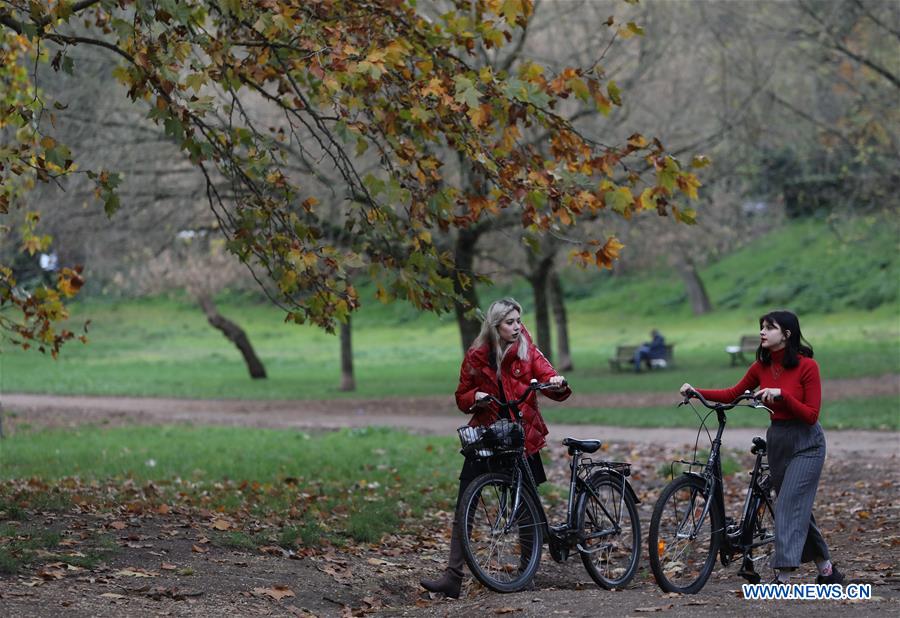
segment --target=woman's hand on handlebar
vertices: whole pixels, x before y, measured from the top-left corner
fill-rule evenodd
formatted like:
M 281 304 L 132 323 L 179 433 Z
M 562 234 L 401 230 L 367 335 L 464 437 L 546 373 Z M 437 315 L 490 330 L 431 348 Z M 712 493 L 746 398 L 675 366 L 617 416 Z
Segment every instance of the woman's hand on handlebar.
M 475 396 L 475 406 L 482 406 L 487 405 L 490 401 L 491 396 L 487 393 L 482 391 L 476 391 Z
M 695 392 L 695 389 L 688 383 L 684 383 L 679 391 L 682 396 L 686 398 L 691 394 Z
M 554 390 L 564 390 L 567 386 L 567 382 L 564 376 L 557 375 L 550 378 L 548 382 Z
M 765 403 L 771 403 L 781 398 L 782 394 L 780 388 L 764 388 L 757 391 L 754 396 L 755 398 L 764 402 Z

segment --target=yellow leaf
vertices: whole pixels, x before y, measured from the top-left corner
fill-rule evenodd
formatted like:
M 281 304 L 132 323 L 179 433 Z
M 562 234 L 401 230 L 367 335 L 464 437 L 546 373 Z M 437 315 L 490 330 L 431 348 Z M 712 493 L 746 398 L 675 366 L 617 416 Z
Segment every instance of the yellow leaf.
M 438 77 L 433 77 L 424 88 L 420 91 L 422 96 L 426 96 L 433 95 L 439 98 L 446 92 L 442 85 L 441 81 Z
M 491 113 L 491 105 L 486 103 L 475 108 L 469 109 L 467 113 L 473 124 L 476 128 L 480 128 L 489 121 Z
M 698 169 L 706 167 L 711 164 L 710 159 L 704 155 L 697 155 L 693 157 L 691 163 L 691 167 Z

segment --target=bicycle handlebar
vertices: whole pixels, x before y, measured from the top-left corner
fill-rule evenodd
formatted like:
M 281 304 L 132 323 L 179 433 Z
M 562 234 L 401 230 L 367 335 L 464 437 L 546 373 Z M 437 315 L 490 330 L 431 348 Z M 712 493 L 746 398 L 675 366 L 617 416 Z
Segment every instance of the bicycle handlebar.
M 680 405 L 684 405 L 688 403 L 690 399 L 695 398 L 699 400 L 702 405 L 709 409 L 719 411 L 726 411 L 735 408 L 744 401 L 751 400 L 755 402 L 755 405 L 747 407 L 762 408 L 768 410 L 770 414 L 774 412 L 762 403 L 757 394 L 747 390 L 729 403 L 711 403 L 707 400 L 696 390 L 692 389 L 684 394 L 684 398 Z M 779 400 L 783 397 L 779 396 L 775 400 Z
M 521 397 L 513 401 L 507 402 L 502 402 L 497 398 L 490 394 L 476 401 L 469 409 L 470 412 L 474 411 L 480 404 L 493 402 L 502 407 L 507 408 L 518 405 L 524 402 L 532 392 L 542 390 L 553 388 L 564 388 L 569 384 L 564 380 L 558 384 L 554 384 L 550 382 L 543 383 L 539 383 L 536 379 L 532 379 L 526 390 Z

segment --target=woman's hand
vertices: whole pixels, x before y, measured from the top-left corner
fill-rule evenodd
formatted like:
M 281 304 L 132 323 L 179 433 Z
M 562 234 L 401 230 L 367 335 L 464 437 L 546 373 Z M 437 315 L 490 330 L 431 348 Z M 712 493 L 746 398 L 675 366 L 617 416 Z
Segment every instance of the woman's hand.
M 690 392 L 696 390 L 688 383 L 684 383 L 680 389 L 679 391 L 681 395 L 686 397 Z
M 482 406 L 486 404 L 489 394 L 485 392 L 480 391 L 476 391 L 475 396 L 475 404 Z
M 557 375 L 550 378 L 549 382 L 555 390 L 563 390 L 565 387 L 565 383 L 566 381 L 564 377 L 565 376 Z
M 771 403 L 781 396 L 781 388 L 763 388 L 756 392 L 755 397 L 761 400 L 765 403 Z

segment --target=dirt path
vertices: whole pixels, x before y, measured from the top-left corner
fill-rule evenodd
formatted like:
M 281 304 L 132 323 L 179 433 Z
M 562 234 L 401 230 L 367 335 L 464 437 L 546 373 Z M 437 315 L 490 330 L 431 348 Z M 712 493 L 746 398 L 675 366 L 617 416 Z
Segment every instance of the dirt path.
M 61 613 L 79 617 L 160 616 L 303 616 L 456 617 L 506 615 L 545 618 L 549 616 L 639 616 L 646 615 L 718 617 L 744 615 L 775 616 L 897 616 L 900 612 L 900 503 L 897 489 L 900 484 L 899 460 L 879 458 L 828 459 L 815 511 L 836 560 L 850 580 L 871 584 L 873 598 L 865 601 L 750 601 L 743 598 L 736 565 L 718 567 L 700 594 L 689 596 L 663 594 L 656 586 L 648 567 L 646 538 L 651 509 L 665 480 L 655 474 L 653 461 L 672 457 L 672 452 L 659 448 L 645 463 L 638 462 L 632 476 L 639 494 L 644 556 L 636 579 L 623 591 L 602 591 L 589 579 L 577 556 L 557 565 L 545 552 L 532 591 L 503 595 L 490 592 L 468 577 L 459 601 L 429 595 L 418 587 L 418 578 L 439 572 L 446 561 L 450 513 L 430 512 L 416 530 L 383 537 L 377 544 L 287 552 L 273 545 L 245 551 L 220 545 L 208 515 L 194 512 L 135 513 L 123 505 L 121 511 L 104 516 L 73 510 L 52 522 L 66 545 L 58 551 L 90 553 L 88 531 L 99 529 L 117 549 L 95 567 L 83 568 L 54 563 L 13 576 L 0 576 L 0 616 L 54 617 Z M 567 460 L 561 447 L 551 449 L 548 471 L 552 484 L 561 484 Z M 623 443 L 611 446 L 610 457 L 627 457 L 640 445 Z M 815 570 L 807 564 L 796 575 L 797 583 L 814 582 Z M 730 511 L 740 507 L 740 496 L 730 496 Z M 48 526 L 51 520 L 40 514 L 39 521 Z
M 416 433 L 451 435 L 466 419 L 457 409 L 451 396 L 404 398 L 309 400 L 202 400 L 159 398 L 93 397 L 17 394 L 0 395 L 0 403 L 5 411 L 25 412 L 31 425 L 75 425 L 83 423 L 168 423 L 179 422 L 276 428 L 334 428 L 378 425 L 403 428 Z M 657 445 L 681 445 L 694 441 L 697 430 L 688 428 L 625 428 L 594 425 L 569 425 L 553 424 L 549 439 L 556 440 L 568 435 L 597 437 L 612 442 L 640 442 Z M 847 431 L 828 430 L 828 446 L 831 453 L 865 452 L 887 456 L 900 451 L 900 433 L 856 430 Z M 823 386 L 825 399 L 844 399 L 856 396 L 892 395 L 900 396 L 900 375 L 887 375 L 877 378 L 826 381 Z M 665 406 L 674 404 L 671 393 L 611 394 L 575 394 L 562 405 L 589 408 L 609 408 Z M 741 446 L 760 433 L 760 429 L 729 428 L 726 438 L 728 445 Z M 556 405 L 547 399 L 541 404 L 549 407 Z
M 576 558 L 558 565 L 545 554 L 532 591 L 503 595 L 488 591 L 468 577 L 461 600 L 453 601 L 427 595 L 416 584 L 421 575 L 439 572 L 446 560 L 450 513 L 431 512 L 412 529 L 370 545 L 290 551 L 272 545 L 244 551 L 217 543 L 212 514 L 199 512 L 133 512 L 126 503 L 116 512 L 99 516 L 78 507 L 60 516 L 34 510 L 26 524 L 53 527 L 62 539 L 60 551 L 75 555 L 93 550 L 92 529 L 118 548 L 98 565 L 84 569 L 55 562 L 11 576 L 0 576 L 0 615 L 19 616 L 194 616 L 420 616 L 435 617 L 484 615 L 545 616 L 688 616 L 757 615 L 761 616 L 900 615 L 900 432 L 827 431 L 829 452 L 815 512 L 838 563 L 850 579 L 871 584 L 874 598 L 866 601 L 750 601 L 743 599 L 736 565 L 718 569 L 700 594 L 692 596 L 665 595 L 656 586 L 648 567 L 645 538 L 653 504 L 665 482 L 658 474 L 658 461 L 672 461 L 695 436 L 694 430 L 553 425 L 550 444 L 565 436 L 598 437 L 610 443 L 609 458 L 635 461 L 632 478 L 639 495 L 644 549 L 641 570 L 626 591 L 598 590 Z M 452 434 L 463 419 L 449 397 L 369 400 L 292 401 L 227 401 L 49 396 L 5 394 L 0 397 L 8 430 L 25 423 L 33 426 L 190 422 L 278 428 L 323 428 L 386 424 L 424 433 Z M 900 394 L 900 376 L 825 383 L 826 398 L 838 398 L 864 394 Z M 580 395 L 569 403 L 581 407 L 670 405 L 671 394 Z M 759 429 L 728 428 L 725 446 L 747 460 L 746 447 Z M 553 485 L 563 486 L 567 459 L 561 446 L 550 447 L 548 474 Z M 814 581 L 815 571 L 807 565 L 798 575 L 798 584 Z

